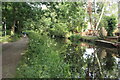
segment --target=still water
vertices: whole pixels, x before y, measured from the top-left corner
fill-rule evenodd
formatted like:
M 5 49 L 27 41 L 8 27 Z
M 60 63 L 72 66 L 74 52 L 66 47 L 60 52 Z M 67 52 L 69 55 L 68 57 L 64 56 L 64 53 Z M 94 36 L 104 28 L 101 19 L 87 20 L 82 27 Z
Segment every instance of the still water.
M 62 52 L 61 53 L 61 57 L 64 57 L 64 62 L 70 65 L 70 71 L 72 75 L 70 76 L 74 78 L 76 77 L 77 78 L 85 78 L 83 77 L 90 78 L 120 78 L 120 55 L 118 55 L 118 52 L 119 50 L 115 48 L 109 48 L 98 46 L 97 46 L 93 44 L 82 42 L 69 43 L 69 41 L 67 40 L 57 40 L 55 41 L 59 42 L 60 47 L 66 46 L 67 44 L 67 47 L 64 47 Z

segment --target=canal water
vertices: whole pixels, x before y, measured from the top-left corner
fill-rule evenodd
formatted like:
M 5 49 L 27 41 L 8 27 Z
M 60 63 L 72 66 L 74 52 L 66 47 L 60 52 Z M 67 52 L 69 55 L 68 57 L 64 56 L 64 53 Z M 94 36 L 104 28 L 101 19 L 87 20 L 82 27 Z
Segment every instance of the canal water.
M 74 78 L 120 78 L 120 55 L 118 53 L 119 50 L 115 48 L 111 48 L 103 47 L 102 45 L 102 47 L 98 45 L 97 47 L 96 45 L 84 42 L 79 42 L 81 41 L 75 42 L 71 42 L 68 40 L 58 40 L 60 39 L 56 40 L 62 49 L 61 53 L 61 57 L 64 57 L 64 62 L 70 65 L 70 73 L 72 74 L 71 77 Z

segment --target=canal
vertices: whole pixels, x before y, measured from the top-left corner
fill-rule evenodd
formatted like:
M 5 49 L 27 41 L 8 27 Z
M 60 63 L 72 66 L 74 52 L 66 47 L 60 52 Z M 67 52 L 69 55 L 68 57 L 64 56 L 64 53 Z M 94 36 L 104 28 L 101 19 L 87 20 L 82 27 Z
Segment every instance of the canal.
M 118 54 L 120 50 L 119 50 L 115 48 L 108 48 L 103 46 L 97 45 L 96 47 L 96 45 L 84 42 L 79 42 L 81 41 L 75 42 L 70 42 L 69 40 L 65 40 L 57 39 L 59 40 L 55 40 L 57 41 L 59 45 L 59 49 L 62 48 L 61 55 L 61 57 L 64 57 L 64 62 L 70 65 L 70 68 L 71 78 L 88 78 L 86 79 L 93 78 L 120 78 L 119 75 L 120 77 L 120 55 Z

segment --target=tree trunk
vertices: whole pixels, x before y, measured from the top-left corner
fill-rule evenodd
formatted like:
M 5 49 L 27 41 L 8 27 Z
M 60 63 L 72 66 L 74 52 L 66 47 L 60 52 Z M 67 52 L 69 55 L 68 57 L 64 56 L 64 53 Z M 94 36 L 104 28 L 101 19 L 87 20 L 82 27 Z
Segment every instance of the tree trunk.
M 88 8 L 89 19 L 90 21 L 91 29 L 93 29 L 92 22 L 92 7 L 91 9 L 92 5 L 92 2 L 90 1 L 89 0 L 88 5 L 89 3 Z
M 21 22 L 19 21 L 17 21 L 17 26 L 16 24 L 17 28 L 17 33 L 20 34 L 21 32 L 21 27 L 22 29 Z
M 120 0 L 118 3 L 118 28 L 119 32 L 117 33 L 119 33 L 118 42 L 120 42 Z
M 15 16 L 15 6 L 13 2 L 13 23 L 11 31 L 11 35 L 14 35 L 15 31 L 15 21 L 16 23 Z
M 21 28 L 18 20 L 17 23 L 17 28 L 18 26 L 17 31 L 18 29 L 18 34 L 20 34 L 21 30 Z
M 6 17 L 4 16 L 4 20 L 3 20 L 4 24 L 3 25 L 4 27 L 5 36 L 6 36 Z M 8 14 L 6 13 L 7 12 L 7 4 L 5 4 L 5 9 L 4 10 L 6 10 L 4 11 L 5 12 L 5 15 Z M 5 11 L 6 11 L 6 12 Z
M 21 29 L 19 21 L 15 21 L 14 26 L 14 32 L 18 34 L 20 34 Z
M 4 23 L 5 31 L 5 37 L 6 35 L 6 23 Z
M 15 22 L 14 20 L 11 31 L 11 35 L 14 35 L 15 31 Z
M 96 30 L 97 30 L 101 20 L 104 12 L 105 7 L 105 3 L 104 2 L 104 6 L 103 6 L 101 14 L 98 22 L 96 26 Z

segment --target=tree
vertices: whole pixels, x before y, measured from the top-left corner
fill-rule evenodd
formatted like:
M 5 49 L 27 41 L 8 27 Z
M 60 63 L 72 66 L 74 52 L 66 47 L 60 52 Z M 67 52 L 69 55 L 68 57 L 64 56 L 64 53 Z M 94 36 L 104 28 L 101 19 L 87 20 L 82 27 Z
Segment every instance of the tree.
M 116 26 L 116 22 L 117 24 L 116 19 L 114 16 L 107 17 L 109 16 L 106 17 L 107 23 L 107 24 L 106 28 L 108 32 L 108 36 L 113 36 L 113 32 Z
M 6 26 L 7 24 L 7 30 L 12 30 L 10 31 L 14 34 L 15 33 L 20 33 L 23 27 L 24 22 L 23 24 L 23 22 L 30 18 L 33 18 L 34 15 L 31 7 L 28 3 L 24 2 L 18 2 L 20 3 L 16 2 L 3 2 L 2 5 L 2 15 L 3 13 L 2 17 L 2 21 L 5 22 Z

